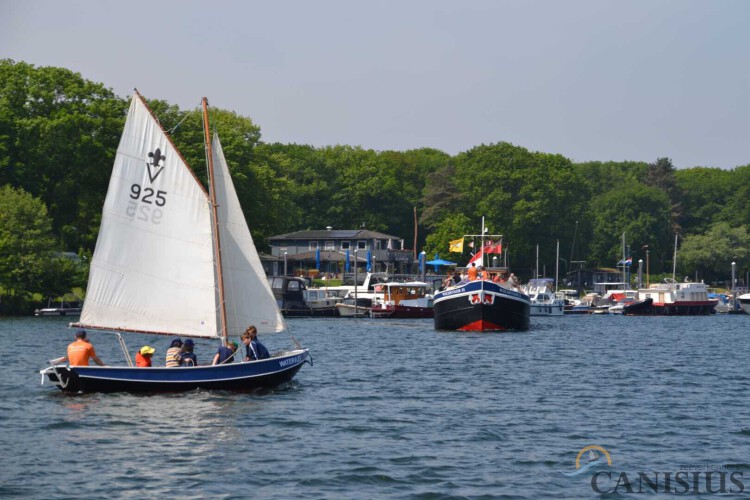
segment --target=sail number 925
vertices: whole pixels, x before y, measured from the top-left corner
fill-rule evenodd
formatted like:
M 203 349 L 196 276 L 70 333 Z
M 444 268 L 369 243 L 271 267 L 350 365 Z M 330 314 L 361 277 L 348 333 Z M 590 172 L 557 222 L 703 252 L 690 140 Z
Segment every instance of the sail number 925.
M 143 188 L 138 184 L 132 184 L 130 190 L 130 198 L 134 200 L 139 200 L 143 203 L 150 204 L 154 204 L 160 207 L 164 206 L 166 202 L 166 192 L 161 190 L 155 191 L 150 187 Z

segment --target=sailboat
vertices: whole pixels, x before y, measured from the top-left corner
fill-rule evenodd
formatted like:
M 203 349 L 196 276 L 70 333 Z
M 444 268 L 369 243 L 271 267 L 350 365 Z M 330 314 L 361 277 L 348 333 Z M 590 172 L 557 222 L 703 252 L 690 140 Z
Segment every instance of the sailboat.
M 210 192 L 206 190 L 189 167 L 139 93 L 135 90 L 117 153 L 104 205 L 100 230 L 91 265 L 86 297 L 79 321 L 74 327 L 114 332 L 123 348 L 127 366 L 73 366 L 53 362 L 39 373 L 65 392 L 152 392 L 193 390 L 197 388 L 223 390 L 248 390 L 271 387 L 290 381 L 306 361 L 312 365 L 309 350 L 300 346 L 263 360 L 191 367 L 133 367 L 120 331 L 223 340 L 237 337 L 252 323 L 260 333 L 280 332 L 287 328 L 267 280 L 236 194 L 218 136 L 209 141 L 208 104 L 204 97 L 202 103 Z

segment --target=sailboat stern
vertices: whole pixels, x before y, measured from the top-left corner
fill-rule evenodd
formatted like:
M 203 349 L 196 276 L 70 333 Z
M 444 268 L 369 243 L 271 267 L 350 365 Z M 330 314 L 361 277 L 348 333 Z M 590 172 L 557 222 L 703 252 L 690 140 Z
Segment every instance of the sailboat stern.
M 78 374 L 73 371 L 66 365 L 55 365 L 39 370 L 42 377 L 41 384 L 45 384 L 45 379 L 65 392 L 78 392 L 80 389 L 80 384 Z

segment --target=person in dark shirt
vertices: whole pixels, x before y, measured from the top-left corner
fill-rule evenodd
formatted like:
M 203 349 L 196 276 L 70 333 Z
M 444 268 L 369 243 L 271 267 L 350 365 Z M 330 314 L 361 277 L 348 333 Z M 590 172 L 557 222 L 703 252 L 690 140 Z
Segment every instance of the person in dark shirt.
M 184 341 L 182 348 L 179 361 L 180 366 L 197 366 L 197 358 L 193 351 L 194 349 L 194 342 L 191 338 Z
M 242 335 L 241 337 L 246 349 L 245 361 L 263 360 L 270 357 L 270 354 L 266 348 L 257 338 L 257 330 L 254 325 L 250 325 Z
M 234 359 L 233 356 L 237 348 L 237 344 L 231 341 L 227 340 L 225 345 L 220 346 L 215 355 L 213 360 L 212 365 L 225 364 L 232 363 Z

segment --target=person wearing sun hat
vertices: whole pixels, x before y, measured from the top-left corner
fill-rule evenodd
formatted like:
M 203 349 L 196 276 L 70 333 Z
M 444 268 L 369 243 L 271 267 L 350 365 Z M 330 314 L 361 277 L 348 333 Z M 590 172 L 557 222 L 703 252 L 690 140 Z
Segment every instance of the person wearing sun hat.
M 156 350 L 152 347 L 147 345 L 141 348 L 136 355 L 136 367 L 152 367 L 152 356 Z

